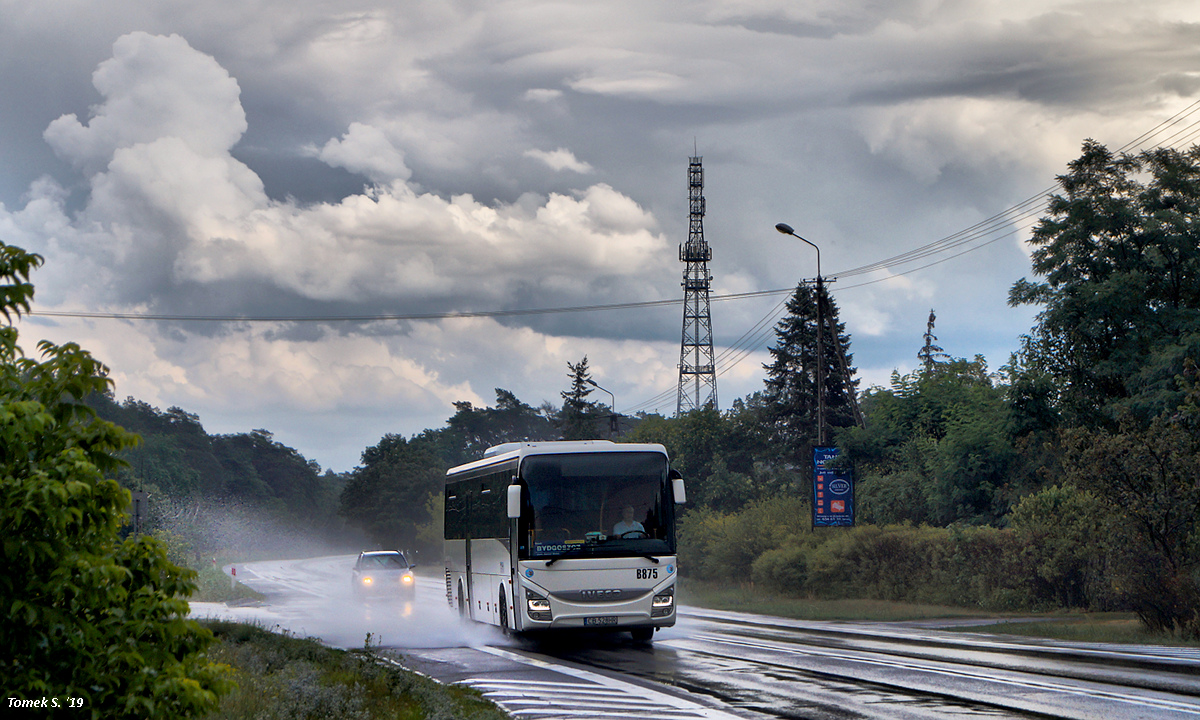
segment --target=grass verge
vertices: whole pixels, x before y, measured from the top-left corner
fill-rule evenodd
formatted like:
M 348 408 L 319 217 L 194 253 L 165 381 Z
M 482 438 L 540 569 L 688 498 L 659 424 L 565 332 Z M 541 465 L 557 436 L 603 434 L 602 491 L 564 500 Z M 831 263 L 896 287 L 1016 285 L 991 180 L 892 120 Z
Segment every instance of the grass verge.
M 345 720 L 504 720 L 509 716 L 475 690 L 458 686 L 446 685 L 383 662 L 369 650 L 351 651 L 329 648 L 312 639 L 303 639 L 268 631 L 256 625 L 218 621 L 202 621 L 217 637 L 209 652 L 210 660 L 229 665 L 236 688 L 221 698 L 220 708 L 206 720 L 289 720 L 293 718 Z
M 262 600 L 265 596 L 240 583 L 231 583 L 231 578 L 215 565 L 211 566 L 206 565 L 197 570 L 197 590 L 188 600 L 200 602 L 227 602 L 241 600 Z
M 1132 613 L 1077 613 L 1067 615 L 1055 614 L 1039 617 L 1031 621 L 1017 620 L 989 625 L 979 625 L 967 628 L 946 628 L 953 630 L 1038 637 L 1070 641 L 1125 644 L 1160 645 L 1191 647 L 1200 647 L 1200 642 L 1185 640 L 1172 635 L 1150 632 Z

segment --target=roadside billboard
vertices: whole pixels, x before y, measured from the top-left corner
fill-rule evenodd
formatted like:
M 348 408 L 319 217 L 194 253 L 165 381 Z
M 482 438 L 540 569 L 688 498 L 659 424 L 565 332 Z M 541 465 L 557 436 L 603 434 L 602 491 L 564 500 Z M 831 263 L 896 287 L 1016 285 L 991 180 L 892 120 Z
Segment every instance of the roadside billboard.
M 813 447 L 813 526 L 854 526 L 854 486 L 850 469 L 832 469 L 827 466 L 838 456 L 838 449 L 834 447 Z

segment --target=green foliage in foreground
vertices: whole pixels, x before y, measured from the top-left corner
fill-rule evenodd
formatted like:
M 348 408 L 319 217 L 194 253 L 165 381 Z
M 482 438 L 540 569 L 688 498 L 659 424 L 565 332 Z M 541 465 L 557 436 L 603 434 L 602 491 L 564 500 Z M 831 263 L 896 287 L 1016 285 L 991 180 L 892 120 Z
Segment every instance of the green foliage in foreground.
M 273 633 L 254 625 L 211 621 L 208 625 L 218 640 L 211 653 L 213 658 L 232 667 L 237 688 L 222 699 L 219 709 L 207 717 L 211 720 L 291 720 L 295 718 L 342 720 L 499 720 L 508 716 L 473 690 L 457 686 L 447 686 L 402 669 L 364 651 L 347 651 L 328 648 L 315 641 Z
M 79 399 L 109 389 L 107 369 L 75 344 L 38 343 L 41 359 L 27 358 L 18 344 L 17 329 L 8 325 L 0 329 L 0 525 L 4 550 L 0 560 L 0 669 L 9 698 L 55 702 L 72 717 L 113 718 L 180 718 L 197 716 L 212 707 L 224 685 L 222 669 L 209 663 L 204 654 L 212 635 L 188 617 L 187 597 L 194 588 L 194 573 L 169 562 L 164 545 L 152 538 L 121 541 L 119 533 L 131 496 L 105 475 L 118 467 L 117 453 L 135 443 L 137 437 L 101 419 Z M 8 321 L 28 309 L 33 293 L 28 274 L 42 262 L 40 257 L 0 243 L 0 310 Z

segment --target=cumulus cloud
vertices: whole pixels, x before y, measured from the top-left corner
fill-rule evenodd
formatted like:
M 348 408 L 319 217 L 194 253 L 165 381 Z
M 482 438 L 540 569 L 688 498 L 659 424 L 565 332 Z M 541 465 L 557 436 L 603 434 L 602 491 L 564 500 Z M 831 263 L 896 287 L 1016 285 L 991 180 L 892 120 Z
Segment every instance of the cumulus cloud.
M 408 180 L 412 173 L 405 164 L 403 153 L 397 149 L 382 131 L 372 126 L 356 122 L 350 125 L 346 134 L 340 139 L 331 139 L 315 154 L 324 162 L 335 167 L 342 167 L 352 172 L 361 173 L 377 183 L 386 184 L 398 180 Z
M 290 297 L 346 308 L 384 303 L 442 303 L 441 309 L 504 306 L 530 296 L 586 303 L 611 292 L 616 300 L 655 295 L 672 254 L 651 213 L 608 184 L 522 197 L 514 202 L 483 202 L 466 193 L 446 197 L 419 189 L 406 162 L 406 136 L 394 126 L 357 122 L 310 154 L 328 164 L 365 175 L 374 185 L 337 202 L 307 203 L 269 198 L 258 175 L 230 153 L 247 127 L 236 83 L 214 60 L 177 37 L 136 33 L 120 38 L 95 77 L 102 100 L 85 120 L 67 114 L 51 123 L 44 136 L 56 152 L 82 172 L 88 187 L 79 212 L 70 211 L 71 193 L 49 178 L 31 186 L 23 208 L 0 211 L 5 239 L 47 255 L 47 274 L 37 277 L 40 308 L 261 315 L 263 305 L 286 307 Z M 491 402 L 491 387 L 476 388 L 468 378 L 488 376 L 487 384 L 519 390 L 534 403 L 558 398 L 529 395 L 588 351 L 563 338 L 489 321 L 456 320 L 437 323 L 355 325 L 297 334 L 286 326 L 163 328 L 150 324 L 99 328 L 77 321 L 25 326 L 50 339 L 78 341 L 112 366 L 119 392 L 159 404 L 185 404 L 221 429 L 249 402 L 273 417 L 281 438 L 315 429 L 297 427 L 296 407 L 321 415 L 379 416 L 381 398 L 400 410 L 391 418 L 415 431 L 451 414 L 453 401 Z M 613 364 L 634 357 L 641 369 L 622 382 L 649 387 L 672 365 L 639 341 L 589 340 Z M 539 159 L 578 172 L 591 169 L 564 149 Z M 351 450 L 328 450 L 342 466 Z M 479 337 L 487 336 L 487 352 L 478 353 Z
M 590 356 L 595 378 L 622 393 L 623 404 L 660 392 L 663 377 L 672 374 L 679 349 L 672 344 L 598 339 L 572 341 L 521 327 L 510 327 L 485 318 L 408 323 L 396 328 L 377 323 L 361 334 L 322 328 L 305 340 L 280 337 L 280 325 L 268 323 L 232 327 L 218 335 L 202 334 L 186 327 L 165 330 L 152 323 L 105 323 L 66 319 L 47 325 L 36 319 L 22 321 L 22 337 L 43 337 L 58 342 L 78 342 L 111 367 L 118 397 L 132 396 L 160 407 L 179 405 L 199 414 L 209 432 L 245 432 L 248 428 L 247 412 L 255 414 L 254 427 L 266 426 L 283 442 L 304 448 L 306 454 L 340 471 L 352 468 L 363 448 L 376 443 L 385 432 L 418 432 L 453 415 L 453 402 L 468 401 L 479 407 L 494 403 L 494 387 L 504 387 L 534 406 L 546 400 L 558 404 L 557 389 L 567 387 L 567 362 Z M 488 352 L 478 352 L 485 337 Z
M 555 171 L 569 170 L 576 173 L 585 174 L 591 173 L 595 170 L 589 163 L 578 160 L 572 152 L 564 148 L 559 148 L 553 151 L 547 151 L 532 149 L 525 152 L 525 156 L 539 161 Z
M 184 38 L 174 34 L 166 37 L 135 31 L 114 42 L 112 58 L 101 63 L 93 75 L 93 85 L 106 100 L 93 113 L 85 127 L 74 114 L 61 116 L 47 127 L 43 136 L 56 153 L 75 164 L 86 167 L 105 164 L 117 151 L 168 137 L 179 139 L 200 155 L 213 155 L 228 151 L 246 130 L 247 122 L 240 100 L 240 90 L 236 81 L 210 56 L 194 51 Z
M 55 249 L 87 257 L 112 274 L 108 299 L 154 306 L 175 286 L 212 286 L 229 281 L 253 281 L 293 296 L 323 302 L 453 299 L 457 306 L 473 301 L 493 305 L 509 303 L 516 289 L 540 288 L 553 297 L 583 299 L 580 291 L 599 284 L 618 285 L 637 293 L 635 277 L 665 269 L 668 243 L 656 230 L 654 217 L 608 184 L 511 203 L 483 203 L 466 194 L 447 198 L 418 190 L 405 163 L 402 133 L 354 122 L 342 137 L 331 139 L 315 154 L 326 163 L 366 175 L 376 186 L 332 204 L 269 200 L 257 175 L 229 153 L 246 125 L 234 81 L 214 61 L 176 36 L 163 38 L 137 33 L 121 38 L 96 77 L 103 98 L 86 125 L 70 115 L 51 123 L 46 136 L 64 158 L 97 168 L 89 172 L 90 196 L 79 221 L 67 220 L 61 201 Z M 590 171 L 567 150 L 535 156 L 559 170 Z M 239 310 L 254 315 L 254 306 Z
M 1058 117 L 1058 111 L 1027 100 L 1012 98 L 937 97 L 899 103 L 884 107 L 867 109 L 859 116 L 858 125 L 872 152 L 892 160 L 921 183 L 928 185 L 938 180 L 946 168 L 965 169 L 978 173 L 1011 174 L 1015 171 L 1042 171 L 1051 178 L 1059 166 L 1057 159 L 1070 156 L 1078 150 L 1081 137 L 1110 135 L 1117 136 L 1134 130 L 1125 119 L 1112 119 L 1085 112 L 1065 121 Z

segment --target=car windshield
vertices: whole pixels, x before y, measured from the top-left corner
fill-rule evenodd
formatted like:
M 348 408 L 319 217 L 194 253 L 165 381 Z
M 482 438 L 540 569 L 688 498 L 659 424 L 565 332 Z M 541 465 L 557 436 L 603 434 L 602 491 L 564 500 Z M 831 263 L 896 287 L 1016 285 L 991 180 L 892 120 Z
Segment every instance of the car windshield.
M 669 492 L 667 459 L 660 452 L 608 452 L 534 456 L 526 458 L 521 468 L 521 478 L 526 489 L 519 529 L 520 536 L 519 553 L 521 557 L 536 558 L 669 554 L 674 552 L 674 505 Z
M 403 556 L 399 554 L 385 554 L 381 555 L 365 555 L 361 558 L 360 565 L 360 569 L 383 570 L 408 569 L 408 565 Z

